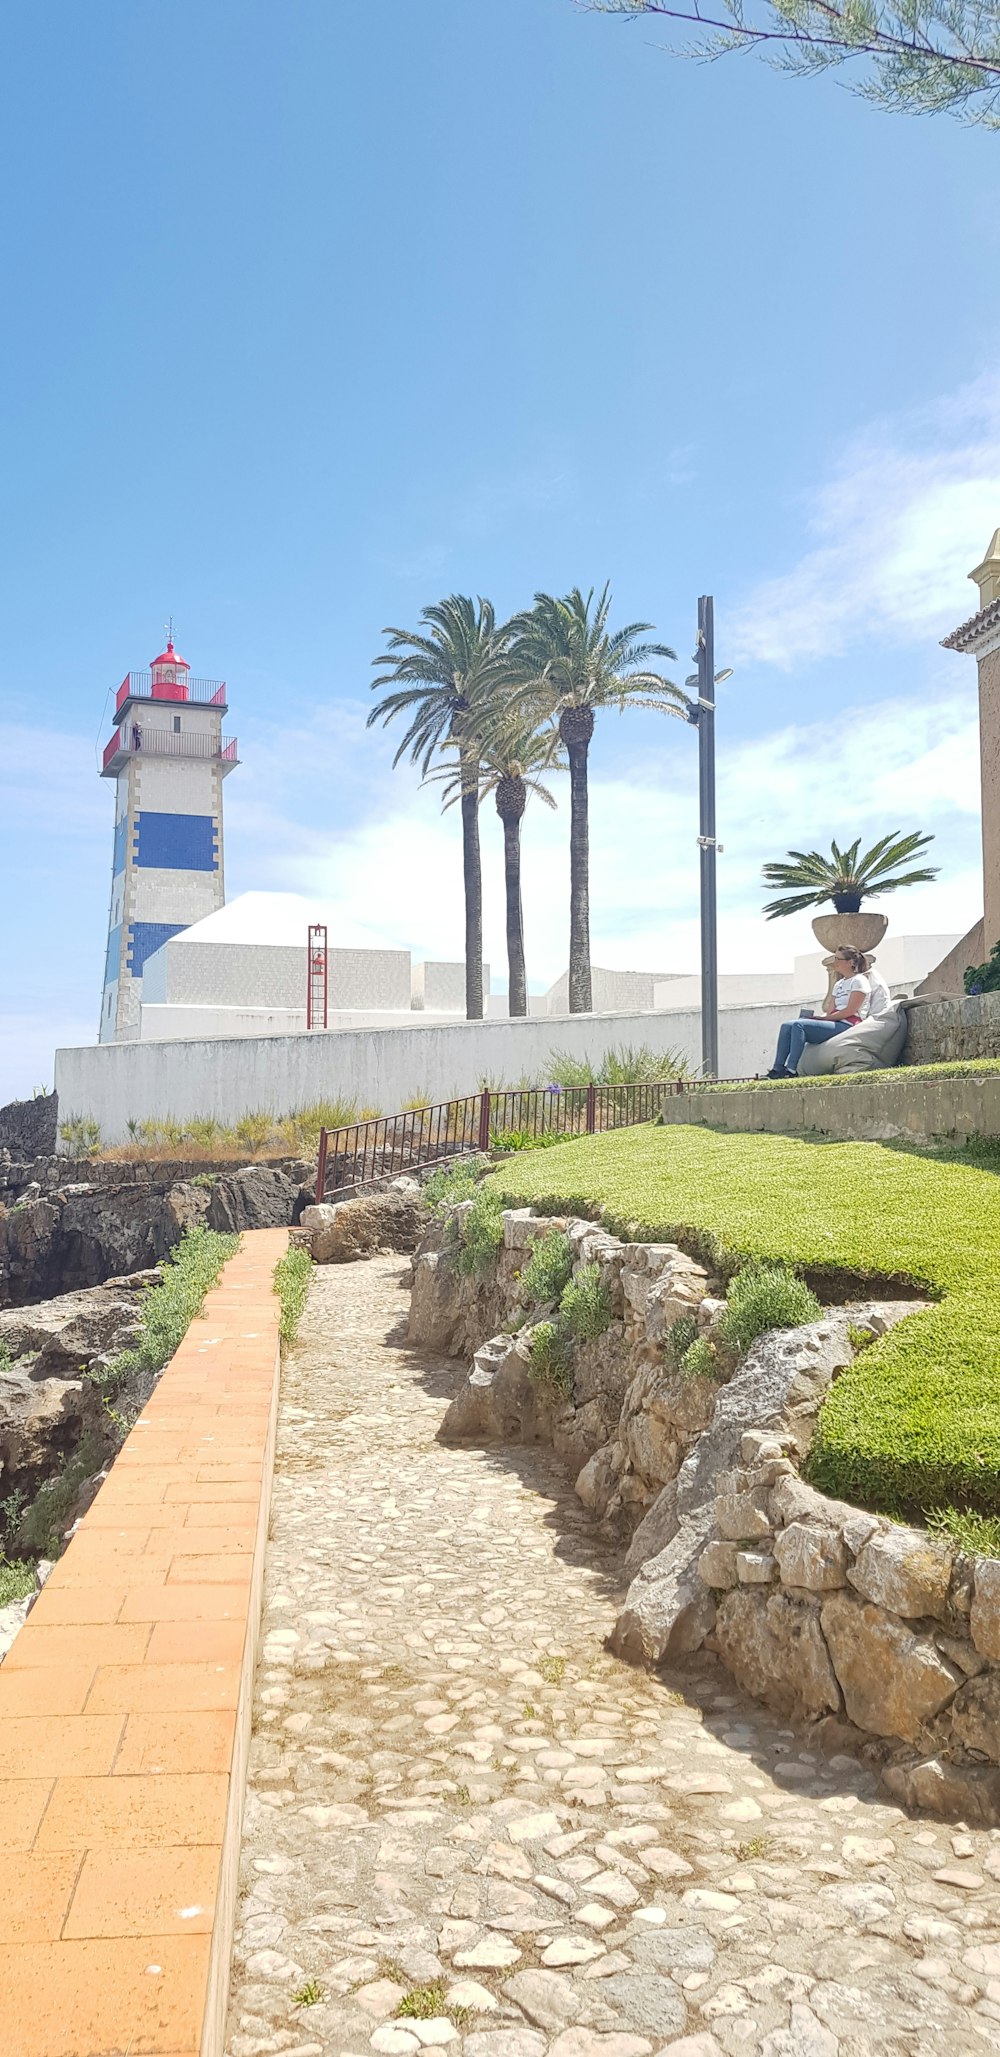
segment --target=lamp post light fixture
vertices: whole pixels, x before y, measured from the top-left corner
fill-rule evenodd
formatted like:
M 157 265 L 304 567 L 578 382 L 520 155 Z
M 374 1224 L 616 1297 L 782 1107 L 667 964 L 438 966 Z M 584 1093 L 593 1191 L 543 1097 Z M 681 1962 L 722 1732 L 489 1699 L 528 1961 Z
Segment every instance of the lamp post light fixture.
M 701 957 L 702 1070 L 705 1077 L 719 1076 L 716 858 L 722 847 L 716 839 L 715 796 L 715 687 L 732 676 L 732 669 L 714 670 L 714 599 L 704 595 L 698 601 L 698 630 L 695 657 L 697 672 L 684 683 L 697 689 L 697 698 L 687 702 L 686 718 L 699 732 L 699 826 Z

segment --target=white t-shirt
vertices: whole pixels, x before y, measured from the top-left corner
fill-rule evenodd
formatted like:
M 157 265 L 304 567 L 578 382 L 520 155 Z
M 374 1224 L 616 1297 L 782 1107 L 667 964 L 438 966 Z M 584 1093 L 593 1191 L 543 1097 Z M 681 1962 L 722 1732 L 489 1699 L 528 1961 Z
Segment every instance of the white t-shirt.
M 868 1012 L 872 1019 L 883 1015 L 893 1006 L 891 993 L 886 983 L 877 970 L 873 969 L 867 975 L 870 991 Z
M 866 975 L 858 972 L 836 982 L 833 993 L 833 1006 L 836 1011 L 841 1011 L 846 1007 L 852 992 L 859 991 L 864 995 L 859 1011 L 861 1020 L 865 1018 L 869 1011 L 870 981 Z

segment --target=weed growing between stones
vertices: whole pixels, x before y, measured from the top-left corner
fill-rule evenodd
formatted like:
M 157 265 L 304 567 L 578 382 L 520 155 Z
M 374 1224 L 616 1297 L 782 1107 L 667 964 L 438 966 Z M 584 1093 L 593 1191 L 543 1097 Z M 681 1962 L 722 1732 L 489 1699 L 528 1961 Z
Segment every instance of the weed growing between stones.
M 396 2018 L 425 2020 L 441 2018 L 446 2012 L 445 1989 L 443 1981 L 435 1981 L 410 1989 L 396 2009 Z
M 735 1853 L 738 1862 L 742 1863 L 766 1859 L 772 1852 L 772 1838 L 766 1833 L 748 1839 L 738 1844 Z
M 293 1997 L 293 2004 L 298 2007 L 303 2008 L 322 2003 L 326 1997 L 324 1989 L 314 1979 L 305 1983 Z
M 595 1263 L 582 1266 L 576 1278 L 570 1281 L 564 1288 L 560 1302 L 560 1319 L 569 1332 L 580 1340 L 593 1340 L 605 1333 L 612 1319 L 612 1305 L 609 1292 L 602 1279 L 600 1267 Z
M 747 1265 L 732 1278 L 728 1287 L 726 1311 L 720 1322 L 720 1334 L 725 1342 L 742 1355 L 760 1335 L 772 1329 L 799 1327 L 822 1317 L 822 1307 L 812 1290 L 785 1265 L 757 1261 Z
M 536 1383 L 567 1395 L 572 1392 L 572 1346 L 570 1340 L 558 1326 L 551 1322 L 544 1322 L 537 1325 L 533 1331 L 529 1348 L 529 1373 Z
M 724 1370 L 717 1351 L 709 1337 L 698 1335 L 685 1351 L 678 1368 L 682 1377 L 688 1379 L 706 1377 L 719 1378 Z
M 568 1239 L 562 1231 L 552 1230 L 533 1243 L 529 1261 L 522 1271 L 520 1280 L 522 1295 L 530 1303 L 557 1301 L 571 1279 L 573 1259 Z
M 87 1436 L 81 1443 L 75 1455 L 68 1460 L 59 1472 L 45 1482 L 21 1516 L 16 1533 L 17 1548 L 29 1555 L 58 1556 L 63 1548 L 62 1531 L 83 1484 L 96 1473 L 107 1460 L 106 1449 L 92 1436 Z
M 295 1338 L 306 1301 L 312 1269 L 312 1261 L 308 1251 L 291 1247 L 275 1266 L 273 1274 L 274 1288 L 280 1297 L 281 1309 L 279 1327 L 282 1343 L 290 1344 Z
M 539 1662 L 537 1668 L 539 1673 L 546 1683 L 553 1685 L 561 1684 L 565 1675 L 567 1661 L 565 1657 L 557 1655 L 551 1655 L 542 1658 Z
M 675 1370 L 679 1370 L 687 1352 L 698 1337 L 698 1326 L 696 1318 L 692 1315 L 682 1315 L 672 1323 L 664 1340 L 663 1349 L 667 1363 Z

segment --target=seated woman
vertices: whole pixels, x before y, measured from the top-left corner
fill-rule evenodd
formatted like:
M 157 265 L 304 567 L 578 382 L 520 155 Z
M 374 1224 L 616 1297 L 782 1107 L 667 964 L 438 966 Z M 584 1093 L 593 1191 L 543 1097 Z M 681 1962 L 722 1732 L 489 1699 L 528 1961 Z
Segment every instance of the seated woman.
M 823 1018 L 804 1017 L 783 1024 L 779 1032 L 774 1066 L 766 1075 L 773 1079 L 795 1076 L 805 1043 L 822 1042 L 856 1025 L 865 1018 L 869 1010 L 871 986 L 863 968 L 864 957 L 852 948 L 846 947 L 835 953 L 834 964 L 837 978 Z

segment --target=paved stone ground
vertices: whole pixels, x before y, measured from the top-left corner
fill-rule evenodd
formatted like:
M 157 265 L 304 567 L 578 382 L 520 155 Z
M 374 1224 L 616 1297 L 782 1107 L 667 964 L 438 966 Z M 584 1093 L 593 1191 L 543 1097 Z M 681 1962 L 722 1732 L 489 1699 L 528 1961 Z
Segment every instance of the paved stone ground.
M 873 1773 L 850 1756 L 825 1760 L 740 1695 L 710 1660 L 669 1678 L 636 1673 L 604 1652 L 619 1573 L 548 1452 L 446 1448 L 434 1436 L 459 1369 L 407 1349 L 402 1260 L 391 1258 L 318 1271 L 297 1348 L 285 1371 L 227 2057 L 284 2051 L 295 2057 L 415 2057 L 421 2047 L 451 2046 L 451 2057 L 702 2057 L 960 2057 L 1000 2047 L 1000 1836 L 911 1819 L 878 1799 Z

